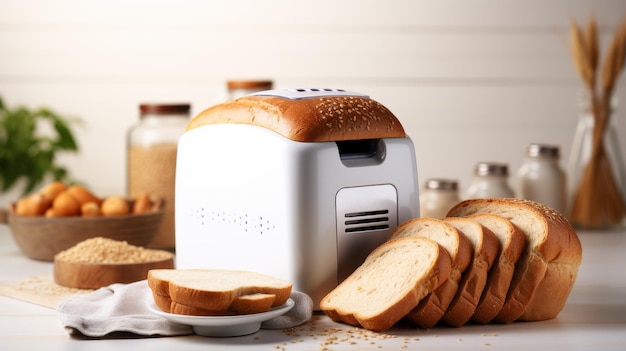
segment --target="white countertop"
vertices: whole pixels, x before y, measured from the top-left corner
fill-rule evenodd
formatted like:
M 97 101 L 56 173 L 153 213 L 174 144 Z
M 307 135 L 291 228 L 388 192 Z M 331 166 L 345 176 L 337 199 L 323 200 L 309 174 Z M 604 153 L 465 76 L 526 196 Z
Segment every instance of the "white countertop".
M 402 325 L 397 326 L 383 334 L 368 332 L 350 326 L 332 322 L 322 314 L 316 314 L 311 322 L 291 330 L 262 330 L 252 335 L 230 338 L 214 338 L 195 336 L 85 340 L 69 336 L 60 323 L 56 310 L 0 295 L 0 349 L 5 350 L 108 350 L 118 347 L 137 351 L 176 350 L 333 350 L 430 349 L 453 350 L 464 349 L 487 350 L 626 350 L 626 262 L 623 258 L 626 253 L 626 232 L 611 233 L 580 233 L 583 249 L 583 259 L 577 281 L 563 311 L 554 320 L 503 325 L 467 325 L 460 328 L 438 327 L 427 330 L 421 330 Z M 52 263 L 30 260 L 22 254 L 14 243 L 7 226 L 0 225 L 0 282 L 16 281 L 35 275 L 52 275 Z

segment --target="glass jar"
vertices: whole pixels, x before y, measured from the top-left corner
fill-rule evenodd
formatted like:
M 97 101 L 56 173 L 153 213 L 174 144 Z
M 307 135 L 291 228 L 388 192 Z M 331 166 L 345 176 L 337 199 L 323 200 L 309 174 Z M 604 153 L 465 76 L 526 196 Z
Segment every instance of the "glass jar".
M 142 104 L 139 106 L 140 114 L 139 123 L 129 129 L 127 141 L 127 193 L 131 198 L 143 193 L 162 198 L 164 202 L 164 216 L 159 231 L 152 242 L 148 246 L 152 248 L 167 249 L 174 249 L 175 245 L 174 210 L 174 194 L 176 163 L 176 157 L 178 140 L 184 132 L 190 117 L 190 104 Z
M 257 92 L 267 90 L 271 90 L 273 87 L 273 80 L 229 80 L 227 83 L 228 100 L 233 100 L 243 96 L 251 94 Z
M 428 218 L 444 218 L 450 209 L 460 201 L 458 190 L 458 183 L 456 180 L 444 179 L 428 179 L 425 183 L 424 188 L 420 193 L 420 216 Z
M 617 107 L 617 98 L 611 99 L 609 108 L 608 121 L 604 127 L 603 133 L 596 131 L 596 117 L 593 112 L 591 101 L 587 94 L 581 94 L 579 101 L 580 112 L 571 151 L 568 167 L 569 186 L 568 191 L 568 207 L 570 220 L 575 227 L 594 230 L 603 230 L 623 227 L 626 223 L 626 168 L 624 164 L 624 157 L 617 130 L 617 119 L 614 115 Z M 598 134 L 602 138 L 594 145 L 594 134 Z M 588 168 L 593 156 L 595 167 Z
M 504 163 L 480 162 L 475 165 L 473 181 L 467 192 L 467 198 L 509 198 L 515 196 L 513 191 L 508 183 L 508 164 Z
M 550 207 L 560 213 L 565 214 L 566 209 L 566 178 L 565 173 L 561 168 L 559 164 L 560 154 L 560 150 L 558 146 L 533 143 L 527 146 L 524 161 L 517 174 L 518 178 L 517 197 L 542 203 Z

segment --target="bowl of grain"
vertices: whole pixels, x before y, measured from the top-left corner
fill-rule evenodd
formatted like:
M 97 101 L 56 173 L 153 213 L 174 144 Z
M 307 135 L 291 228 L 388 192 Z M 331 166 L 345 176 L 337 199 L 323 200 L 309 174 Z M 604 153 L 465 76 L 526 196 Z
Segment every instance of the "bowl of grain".
M 33 259 L 47 261 L 53 261 L 56 254 L 90 238 L 101 237 L 127 242 L 132 245 L 147 246 L 157 234 L 164 214 L 164 204 L 162 199 L 142 195 L 135 198 L 126 198 L 119 196 L 110 196 L 92 201 L 85 200 L 83 209 L 74 214 L 59 215 L 64 207 L 57 206 L 60 210 L 56 214 L 47 212 L 58 200 L 52 200 L 45 198 L 42 191 L 28 196 L 9 206 L 9 208 L 0 210 L 0 223 L 8 224 L 13 237 L 17 245 L 26 256 Z
M 121 241 L 100 237 L 94 237 L 81 242 L 67 249 L 60 252 L 54 256 L 54 264 L 53 275 L 55 283 L 63 287 L 82 289 L 96 289 L 116 283 L 126 284 L 146 279 L 149 269 L 167 269 L 174 268 L 174 256 L 170 251 L 150 249 L 130 244 L 125 241 Z

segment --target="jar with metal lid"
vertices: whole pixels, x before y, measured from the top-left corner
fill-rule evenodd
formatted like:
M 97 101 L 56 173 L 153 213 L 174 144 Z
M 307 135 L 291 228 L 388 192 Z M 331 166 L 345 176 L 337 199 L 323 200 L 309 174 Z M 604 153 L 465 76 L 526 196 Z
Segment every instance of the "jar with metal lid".
M 508 170 L 508 164 L 504 163 L 480 162 L 475 165 L 473 182 L 468 189 L 467 194 L 467 198 L 509 198 L 515 195 L 508 182 L 509 173 Z
M 178 140 L 183 133 L 189 121 L 191 104 L 184 103 L 180 104 L 143 104 L 139 105 L 140 119 L 138 123 L 129 129 L 127 137 L 127 193 L 131 198 L 143 194 L 161 197 L 164 201 L 164 216 L 159 231 L 152 242 L 148 246 L 153 248 L 170 249 L 175 248 L 174 207 L 174 192 L 177 146 Z
M 267 90 L 271 90 L 273 87 L 273 80 L 227 80 L 228 99 L 233 100 L 243 96 L 251 94 L 257 92 Z
M 517 197 L 542 203 L 550 207 L 559 212 L 564 214 L 566 210 L 566 175 L 559 165 L 560 151 L 558 146 L 534 143 L 527 145 L 524 162 L 518 171 L 518 175 Z
M 444 218 L 449 210 L 460 201 L 458 190 L 458 183 L 456 180 L 446 179 L 440 179 L 434 178 L 426 180 L 424 187 L 420 193 L 420 216 L 427 218 Z

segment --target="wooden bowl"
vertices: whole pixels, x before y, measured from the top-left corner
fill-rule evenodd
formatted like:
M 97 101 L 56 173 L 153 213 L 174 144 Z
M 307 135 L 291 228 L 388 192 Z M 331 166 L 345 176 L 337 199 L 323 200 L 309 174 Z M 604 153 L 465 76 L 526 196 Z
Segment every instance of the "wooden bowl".
M 144 247 L 150 243 L 158 232 L 164 212 L 161 206 L 151 212 L 132 215 L 105 217 L 58 217 L 48 218 L 44 216 L 25 216 L 17 215 L 12 208 L 0 215 L 0 222 L 6 222 L 9 226 L 13 237 L 17 245 L 26 256 L 33 259 L 47 261 L 53 261 L 55 255 L 61 251 L 65 250 L 87 239 L 95 237 L 102 237 L 120 241 L 125 241 L 133 245 Z M 132 206 L 132 200 L 129 201 Z
M 149 270 L 154 269 L 169 269 L 174 268 L 173 253 L 170 258 L 157 261 L 153 261 L 137 263 L 78 263 L 55 259 L 54 262 L 54 280 L 56 284 L 70 288 L 87 289 L 96 289 L 116 283 L 122 283 L 126 284 L 146 279 Z

